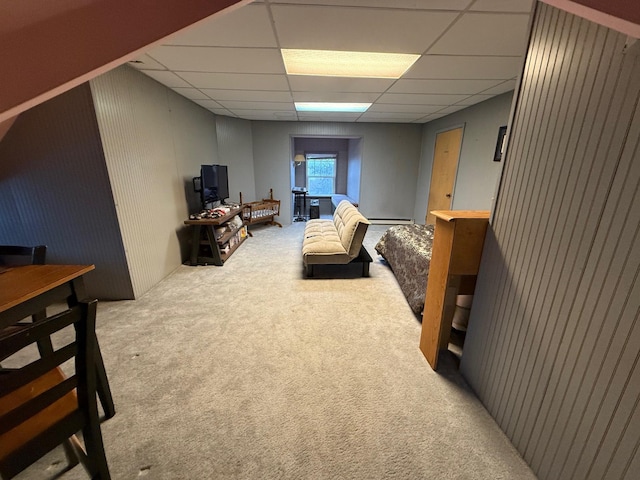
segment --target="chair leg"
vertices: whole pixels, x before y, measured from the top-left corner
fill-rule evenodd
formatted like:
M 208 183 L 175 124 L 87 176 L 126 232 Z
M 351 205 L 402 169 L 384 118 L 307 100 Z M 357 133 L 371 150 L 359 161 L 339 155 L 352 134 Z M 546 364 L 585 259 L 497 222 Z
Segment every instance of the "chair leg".
M 306 267 L 306 277 L 313 277 L 314 275 L 314 265 L 312 264 L 308 264 Z
M 77 449 L 82 450 L 80 443 L 75 435 L 74 435 L 67 440 L 62 444 L 64 450 L 65 456 L 67 460 L 69 469 L 73 468 L 78 464 L 82 457 Z
M 38 350 L 41 357 L 45 357 L 53 353 L 53 348 L 52 343 L 50 338 L 41 338 L 37 343 Z M 46 310 L 43 310 L 32 315 L 32 322 L 36 323 L 37 322 L 47 319 Z
M 83 429 L 83 434 L 86 451 L 86 464 L 83 464 L 93 479 L 106 480 L 110 480 L 110 475 L 106 457 L 99 424 L 95 421 L 89 421 L 89 425 Z
M 102 355 L 96 339 L 96 357 L 95 361 L 97 385 L 97 393 L 104 411 L 105 417 L 107 419 L 112 418 L 116 412 L 106 372 Z

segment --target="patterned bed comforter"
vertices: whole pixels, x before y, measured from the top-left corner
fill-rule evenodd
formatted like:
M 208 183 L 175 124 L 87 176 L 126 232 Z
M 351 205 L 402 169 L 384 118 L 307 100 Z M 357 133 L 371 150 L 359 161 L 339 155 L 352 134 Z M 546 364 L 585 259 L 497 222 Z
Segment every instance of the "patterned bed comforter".
M 427 280 L 432 248 L 434 229 L 434 225 L 413 225 L 399 225 L 391 227 L 385 232 L 375 247 L 376 251 L 386 260 L 394 273 L 400 287 L 414 313 L 420 315 L 424 306 Z

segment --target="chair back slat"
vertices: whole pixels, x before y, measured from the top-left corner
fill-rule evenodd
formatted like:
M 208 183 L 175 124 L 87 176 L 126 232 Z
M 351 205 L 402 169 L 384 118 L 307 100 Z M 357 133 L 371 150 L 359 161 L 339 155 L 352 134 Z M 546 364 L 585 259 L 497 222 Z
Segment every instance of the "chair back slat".
M 60 383 L 47 387 L 35 397 L 29 398 L 33 390 L 35 381 L 16 391 L 16 396 L 20 397 L 23 402 L 14 408 L 9 407 L 6 412 L 2 411 L 2 417 L 0 417 L 0 435 L 3 435 L 43 410 L 74 391 L 78 384 L 76 375 L 65 379 L 60 379 Z M 4 397 L 0 402 L 0 408 L 5 411 L 5 406 L 1 403 L 8 397 Z
M 38 359 L 27 365 L 22 368 L 23 375 L 14 370 L 7 370 L 2 372 L 0 387 L 0 396 L 5 395 L 31 382 L 39 376 L 43 375 L 54 368 L 56 365 L 60 365 L 76 355 L 78 350 L 76 341 L 61 348 L 48 357 Z
M 40 340 L 50 338 L 51 334 L 81 320 L 81 313 L 80 309 L 75 307 L 35 323 L 23 324 L 19 328 L 13 329 L 10 328 L 0 334 L 0 361 L 5 359 L 31 344 Z
M 46 256 L 46 246 L 42 245 L 32 247 L 28 246 L 4 245 L 0 245 L 0 264 L 10 265 L 41 264 L 45 264 Z

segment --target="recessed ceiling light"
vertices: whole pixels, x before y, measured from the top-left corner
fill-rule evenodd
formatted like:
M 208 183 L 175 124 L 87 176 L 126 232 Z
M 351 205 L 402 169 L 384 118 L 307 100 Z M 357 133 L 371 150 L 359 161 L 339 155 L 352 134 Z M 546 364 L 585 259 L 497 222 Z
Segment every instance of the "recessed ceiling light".
M 334 102 L 295 102 L 295 107 L 297 111 L 302 112 L 354 112 L 358 113 L 365 112 L 371 105 L 371 103 L 354 103 L 342 102 L 338 103 Z
M 281 51 L 287 74 L 304 75 L 352 77 L 381 78 L 397 79 L 401 77 L 413 64 L 421 56 L 416 54 L 338 51 L 320 50 L 283 49 Z

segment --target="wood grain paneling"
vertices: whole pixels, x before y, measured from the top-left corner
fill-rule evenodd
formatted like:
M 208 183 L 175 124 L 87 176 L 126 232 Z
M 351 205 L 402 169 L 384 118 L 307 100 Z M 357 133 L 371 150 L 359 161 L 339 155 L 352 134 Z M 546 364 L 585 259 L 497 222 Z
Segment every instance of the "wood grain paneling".
M 625 53 L 626 36 L 540 3 L 537 12 L 515 112 L 495 214 L 487 236 L 461 369 L 483 402 L 540 479 L 639 478 L 638 448 L 640 444 L 639 373 L 640 329 L 636 328 L 640 307 L 640 192 L 640 113 L 637 106 L 640 93 L 640 60 L 632 53 Z

